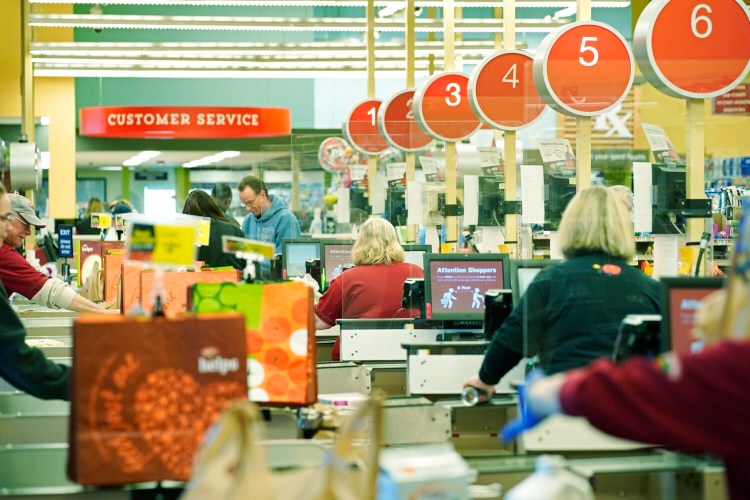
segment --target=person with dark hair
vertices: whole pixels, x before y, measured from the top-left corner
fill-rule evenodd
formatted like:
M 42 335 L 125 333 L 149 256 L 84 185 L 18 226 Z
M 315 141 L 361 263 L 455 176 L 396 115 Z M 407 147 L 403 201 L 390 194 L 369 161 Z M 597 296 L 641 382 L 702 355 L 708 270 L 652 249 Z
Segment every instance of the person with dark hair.
M 241 180 L 238 186 L 240 200 L 250 214 L 243 220 L 242 229 L 246 238 L 264 242 L 273 243 L 277 254 L 282 252 L 282 239 L 299 237 L 301 232 L 298 220 L 279 197 L 270 195 L 266 185 L 258 176 L 248 175 Z
M 33 396 L 44 399 L 69 399 L 69 381 L 70 371 L 69 367 L 55 363 L 46 358 L 40 349 L 28 346 L 25 342 L 26 330 L 8 302 L 7 293 L 1 280 L 0 282 L 0 376 L 18 389 L 24 391 Z M 2 249 L 7 230 L 17 216 L 11 209 L 11 203 L 2 183 L 0 183 L 0 247 Z
M 91 215 L 95 213 L 100 213 L 104 212 L 104 207 L 102 201 L 98 198 L 92 197 L 88 202 L 86 211 L 81 219 L 75 223 L 76 233 L 82 235 L 97 235 L 101 232 L 99 228 L 93 228 L 91 225 Z
M 245 262 L 232 254 L 223 252 L 222 243 L 222 236 L 226 235 L 244 238 L 242 230 L 227 217 L 221 208 L 212 197 L 202 190 L 194 190 L 187 196 L 183 209 L 183 214 L 206 217 L 211 218 L 209 241 L 208 246 L 201 246 L 198 253 L 198 259 L 204 262 L 209 267 L 217 267 L 230 266 L 242 270 L 245 266 Z
M 218 183 L 212 188 L 211 195 L 224 212 L 226 213 L 228 209 L 231 204 L 232 198 L 232 192 L 230 186 L 224 183 Z

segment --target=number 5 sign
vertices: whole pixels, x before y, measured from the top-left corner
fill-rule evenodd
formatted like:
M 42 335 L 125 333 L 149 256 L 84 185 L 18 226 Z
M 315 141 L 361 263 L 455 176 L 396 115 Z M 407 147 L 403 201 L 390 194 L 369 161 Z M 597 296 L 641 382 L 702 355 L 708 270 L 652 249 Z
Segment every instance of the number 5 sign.
M 534 57 L 533 70 L 534 82 L 540 94 L 549 105 L 559 112 L 573 116 L 592 116 L 607 112 L 619 104 L 630 90 L 634 77 L 634 59 L 627 41 L 612 27 L 596 21 L 582 21 L 567 25 L 547 36 L 541 43 Z
M 380 134 L 377 124 L 377 116 L 381 102 L 379 99 L 367 99 L 354 106 L 343 122 L 342 129 L 345 138 L 353 148 L 364 154 L 371 155 L 376 155 L 385 151 L 389 146 Z
M 640 67 L 649 82 L 664 93 L 676 97 L 701 99 L 715 97 L 725 93 L 740 83 L 750 71 L 750 13 L 740 0 L 653 0 L 644 9 L 635 26 L 633 47 Z

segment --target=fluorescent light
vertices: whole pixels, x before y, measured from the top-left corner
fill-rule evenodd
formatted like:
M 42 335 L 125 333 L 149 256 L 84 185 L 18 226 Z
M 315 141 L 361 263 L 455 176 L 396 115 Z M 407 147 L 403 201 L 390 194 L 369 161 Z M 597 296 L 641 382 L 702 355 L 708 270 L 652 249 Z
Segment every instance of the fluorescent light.
M 366 7 L 368 0 L 106 0 L 106 5 L 154 5 L 177 6 L 203 6 L 207 7 L 228 6 L 257 7 Z M 571 0 L 515 0 L 517 7 L 532 8 L 558 8 L 577 3 Z M 481 8 L 503 7 L 505 3 L 501 0 L 456 0 L 453 4 L 457 7 L 470 8 L 474 7 Z M 613 7 L 618 8 L 630 6 L 630 0 L 592 0 L 592 7 L 599 8 Z M 32 4 L 88 4 L 95 3 L 90 0 L 28 0 Z M 415 0 L 415 7 L 442 7 L 442 0 Z M 374 0 L 374 7 L 386 7 L 404 4 L 404 0 Z
M 290 18 L 268 17 L 163 16 L 147 15 L 100 15 L 95 16 L 82 14 L 29 14 L 29 26 L 38 27 L 55 27 L 109 29 L 127 28 L 132 29 L 162 29 L 185 30 L 310 32 L 366 32 L 366 21 L 361 18 Z M 483 19 L 467 19 L 456 20 L 455 27 L 456 32 L 493 33 L 502 32 L 504 28 L 504 20 L 491 18 Z M 550 32 L 570 22 L 566 20 L 516 19 L 516 32 Z M 405 24 L 402 20 L 387 18 L 375 20 L 375 29 L 381 32 L 404 32 Z M 419 32 L 441 32 L 444 26 L 441 19 L 416 19 L 414 31 Z
M 122 165 L 130 167 L 139 165 L 143 163 L 160 155 L 162 153 L 159 151 L 153 151 L 147 150 L 141 152 L 134 156 L 124 161 Z
M 218 153 L 200 158 L 181 165 L 186 168 L 191 168 L 208 165 L 220 162 L 224 160 L 236 157 L 240 155 L 240 151 L 224 151 Z
M 103 167 L 98 167 L 98 170 L 103 171 L 121 171 L 123 167 L 119 166 L 101 166 Z

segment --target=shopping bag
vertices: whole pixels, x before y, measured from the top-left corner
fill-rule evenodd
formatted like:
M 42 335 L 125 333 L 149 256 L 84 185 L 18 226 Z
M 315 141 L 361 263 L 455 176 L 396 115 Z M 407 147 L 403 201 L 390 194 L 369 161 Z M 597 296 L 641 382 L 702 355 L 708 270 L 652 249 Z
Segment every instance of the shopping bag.
M 219 284 L 197 283 L 192 290 L 193 312 L 199 313 L 223 311 L 238 311 L 244 314 L 247 334 L 249 399 L 263 405 L 279 406 L 308 405 L 317 402 L 317 381 L 316 352 L 312 290 L 302 283 L 292 281 L 277 283 L 225 283 Z
M 345 421 L 333 442 L 317 463 L 311 464 L 304 459 L 286 466 L 281 470 L 271 470 L 262 441 L 263 435 L 258 408 L 252 402 L 237 402 L 223 413 L 220 420 L 210 431 L 197 457 L 191 479 L 181 500 L 199 500 L 217 498 L 224 500 L 243 500 L 249 498 L 256 500 L 366 500 L 375 498 L 375 488 L 378 469 L 378 459 L 382 441 L 380 403 L 371 399 L 364 402 Z M 284 446 L 277 443 L 266 443 L 266 446 Z
M 178 319 L 111 316 L 81 316 L 75 320 L 73 328 L 73 364 L 68 473 L 72 480 L 85 485 L 113 485 L 160 480 L 185 480 L 189 478 L 192 460 L 206 430 L 226 406 L 238 398 L 245 399 L 247 393 L 245 328 L 242 315 L 229 313 L 203 316 L 186 315 Z

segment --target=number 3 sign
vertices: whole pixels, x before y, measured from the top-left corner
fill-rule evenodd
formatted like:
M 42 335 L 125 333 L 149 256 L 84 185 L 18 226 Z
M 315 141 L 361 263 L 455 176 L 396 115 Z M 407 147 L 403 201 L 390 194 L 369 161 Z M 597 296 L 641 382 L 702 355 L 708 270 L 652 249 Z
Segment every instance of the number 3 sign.
M 413 105 L 414 118 L 418 125 L 429 135 L 440 140 L 452 142 L 460 141 L 468 137 L 481 128 L 481 124 L 479 120 L 473 113 L 468 100 L 468 76 L 457 72 L 449 72 L 436 75 L 429 80 L 415 93 Z
M 701 99 L 715 97 L 729 91 L 741 82 L 750 70 L 750 14 L 740 0 L 654 0 L 646 6 L 635 26 L 633 47 L 640 67 L 649 82 L 664 93 L 676 97 Z
M 549 105 L 559 112 L 574 116 L 592 116 L 607 112 L 621 102 L 630 90 L 634 77 L 634 59 L 628 43 L 615 29 L 602 23 L 593 21 L 583 21 L 570 24 L 548 35 L 541 43 L 534 57 L 533 70 L 534 82 L 540 94 Z

